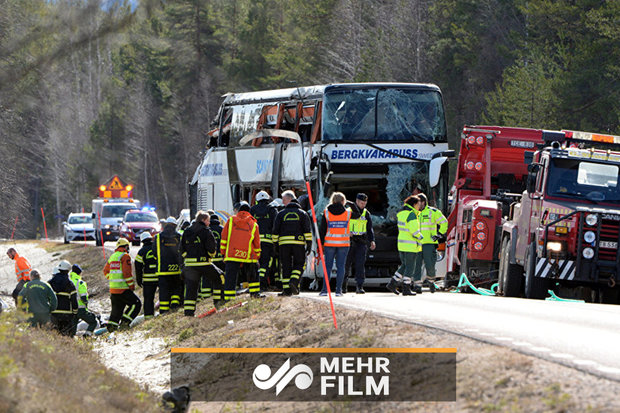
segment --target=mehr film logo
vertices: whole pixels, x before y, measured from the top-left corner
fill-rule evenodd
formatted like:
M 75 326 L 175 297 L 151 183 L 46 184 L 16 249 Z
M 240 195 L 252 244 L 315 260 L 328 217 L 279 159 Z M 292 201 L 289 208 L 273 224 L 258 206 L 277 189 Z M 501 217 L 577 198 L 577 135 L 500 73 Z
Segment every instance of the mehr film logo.
M 186 385 L 192 389 L 192 399 L 198 401 L 361 401 L 456 401 L 456 348 L 172 348 L 171 353 L 171 388 Z

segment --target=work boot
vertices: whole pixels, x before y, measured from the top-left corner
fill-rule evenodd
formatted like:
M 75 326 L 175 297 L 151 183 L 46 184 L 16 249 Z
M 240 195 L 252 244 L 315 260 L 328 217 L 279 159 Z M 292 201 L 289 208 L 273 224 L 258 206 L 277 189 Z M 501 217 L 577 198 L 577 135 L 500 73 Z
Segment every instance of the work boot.
M 365 292 L 362 286 L 358 286 L 356 290 L 356 294 L 365 294 Z
M 400 294 L 397 288 L 398 284 L 398 282 L 393 278 L 391 278 L 389 282 L 386 286 L 387 289 L 397 295 L 399 295 Z
M 430 281 L 430 283 L 429 287 L 430 293 L 435 293 L 436 289 L 435 283 L 432 281 Z
M 279 293 L 278 292 L 278 296 L 288 297 L 293 295 L 290 289 L 286 289 Z
M 418 294 L 422 294 L 422 289 L 421 285 L 417 284 L 415 286 L 414 284 L 413 291 Z
M 411 284 L 403 284 L 403 296 L 415 296 L 416 294 L 416 292 L 411 290 Z
M 291 294 L 294 295 L 299 295 L 299 291 L 298 284 L 299 280 L 297 279 L 293 279 L 292 281 L 291 279 L 290 286 Z

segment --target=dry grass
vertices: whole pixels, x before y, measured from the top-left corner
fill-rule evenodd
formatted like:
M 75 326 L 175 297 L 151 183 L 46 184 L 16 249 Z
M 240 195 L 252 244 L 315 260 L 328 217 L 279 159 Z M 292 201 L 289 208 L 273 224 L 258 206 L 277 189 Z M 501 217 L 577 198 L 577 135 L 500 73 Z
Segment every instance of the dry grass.
M 161 410 L 156 396 L 140 389 L 138 385 L 103 366 L 93 352 L 89 342 L 70 339 L 60 336 L 54 332 L 41 329 L 32 329 L 23 324 L 16 324 L 25 316 L 14 312 L 0 315 L 0 411 L 31 412 L 74 412 L 87 410 L 105 412 L 155 412 Z

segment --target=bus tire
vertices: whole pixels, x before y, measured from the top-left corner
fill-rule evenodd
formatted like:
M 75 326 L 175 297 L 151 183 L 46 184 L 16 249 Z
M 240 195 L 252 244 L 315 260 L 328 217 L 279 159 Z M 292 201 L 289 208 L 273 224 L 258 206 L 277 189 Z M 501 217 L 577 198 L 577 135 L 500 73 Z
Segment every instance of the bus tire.
M 499 290 L 507 297 L 518 297 L 521 292 L 523 276 L 523 268 L 517 264 L 510 264 L 510 259 L 511 239 L 507 237 L 502 242 L 499 279 Z
M 537 261 L 536 250 L 536 245 L 533 241 L 528 248 L 526 263 L 525 286 L 525 298 L 542 300 L 546 298 L 549 285 L 549 280 L 545 278 L 535 277 L 535 273 Z

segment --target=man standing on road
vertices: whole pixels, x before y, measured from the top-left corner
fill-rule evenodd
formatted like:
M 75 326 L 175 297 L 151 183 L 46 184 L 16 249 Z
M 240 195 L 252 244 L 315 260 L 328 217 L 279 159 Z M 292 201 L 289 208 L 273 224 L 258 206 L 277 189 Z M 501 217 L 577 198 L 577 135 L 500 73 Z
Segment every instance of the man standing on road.
M 397 214 L 398 234 L 397 244 L 401 265 L 396 272 L 387 285 L 387 289 L 398 295 L 399 291 L 397 289 L 398 285 L 402 283 L 402 287 L 403 295 L 417 295 L 411 288 L 412 280 L 414 273 L 414 269 L 417 256 L 421 250 L 421 239 L 420 228 L 416 206 L 419 202 L 418 196 L 412 195 L 405 199 L 402 210 Z
M 370 213 L 364 208 L 367 204 L 368 196 L 363 193 L 358 193 L 355 202 L 347 202 L 347 206 L 352 212 L 349 227 L 350 225 L 351 245 L 347 257 L 344 286 L 343 287 L 343 294 L 347 289 L 348 275 L 353 271 L 356 281 L 356 294 L 365 294 L 363 287 L 365 279 L 365 266 L 367 249 L 374 250 L 376 246 L 374 239 L 374 233 Z
M 276 208 L 270 205 L 270 197 L 266 191 L 260 191 L 256 196 L 256 205 L 252 206 L 250 210 L 251 215 L 255 218 L 259 227 L 261 251 L 259 263 L 259 277 L 261 290 L 264 291 L 268 288 L 268 280 L 267 273 L 269 269 L 273 255 L 274 245 L 272 238 L 272 233 L 276 216 L 278 212 Z
M 226 223 L 223 229 L 220 246 L 220 250 L 223 256 L 225 267 L 224 301 L 228 301 L 234 299 L 236 295 L 237 278 L 242 265 L 246 265 L 255 266 L 258 261 L 261 252 L 260 245 L 260 233 L 255 219 L 251 216 L 249 204 L 243 200 L 238 207 L 238 213 L 230 218 Z M 250 293 L 254 296 L 260 295 L 260 282 L 256 279 L 249 279 L 249 285 Z M 248 276 L 257 275 L 257 271 L 247 271 Z
M 195 313 L 196 303 L 198 297 L 198 293 L 203 275 L 207 277 L 214 287 L 221 290 L 221 280 L 215 269 L 211 264 L 210 257 L 215 254 L 216 243 L 212 233 L 208 226 L 209 222 L 209 215 L 203 211 L 198 211 L 195 220 L 192 225 L 185 230 L 181 238 L 180 253 L 184 260 L 184 282 L 185 286 L 184 307 L 184 315 L 193 317 Z
M 426 269 L 427 278 L 430 284 L 430 292 L 435 293 L 435 267 L 437 260 L 437 254 L 436 252 L 439 240 L 444 240 L 448 227 L 448 222 L 444 215 L 438 209 L 428 206 L 427 197 L 423 194 L 419 194 L 418 216 L 422 238 L 421 242 L 422 250 L 416 261 L 414 271 L 414 288 L 417 293 L 422 293 L 422 261 Z
M 176 225 L 176 221 L 174 217 L 167 217 L 163 231 L 156 235 L 152 248 L 153 254 L 157 263 L 157 268 L 156 273 L 158 277 L 159 295 L 160 305 L 159 310 L 160 314 L 165 314 L 170 310 L 180 306 L 183 289 L 183 283 L 181 279 L 181 258 L 179 252 L 180 239 L 175 230 Z
M 279 256 L 282 267 L 282 276 L 283 292 L 279 295 L 286 296 L 299 294 L 299 283 L 306 257 L 306 255 L 310 253 L 312 245 L 312 236 L 310 220 L 306 212 L 302 210 L 297 200 L 293 191 L 287 190 L 282 195 L 282 200 L 285 206 L 283 210 L 278 213 L 273 226 L 273 236 L 274 246 L 277 246 Z
M 18 284 L 12 292 L 12 296 L 17 304 L 17 298 L 21 290 L 26 282 L 30 281 L 30 277 L 31 265 L 25 257 L 20 256 L 14 248 L 10 248 L 6 251 L 9 258 L 15 261 L 15 272 L 17 279 Z
M 69 275 L 70 279 L 75 285 L 77 293 L 78 310 L 76 320 L 75 319 L 77 329 L 77 324 L 81 320 L 85 321 L 88 325 L 85 335 L 91 335 L 97 327 L 97 320 L 95 315 L 87 309 L 88 301 L 88 294 L 87 283 L 81 278 L 82 268 L 77 264 L 72 264 L 72 270 Z
M 145 321 L 154 317 L 154 304 L 155 294 L 158 287 L 157 262 L 152 250 L 152 235 L 146 230 L 140 235 L 140 239 L 143 245 L 136 255 L 134 264 L 136 272 L 136 280 L 139 287 L 143 288 L 144 310 L 144 315 Z
M 68 261 L 64 260 L 57 265 L 57 272 L 49 282 L 57 297 L 57 308 L 51 312 L 51 321 L 55 329 L 59 331 L 61 335 L 72 336 L 75 334 L 76 323 L 75 319 L 78 311 L 77 292 L 75 286 L 69 278 L 69 272 L 71 269 L 71 265 Z
M 29 321 L 33 327 L 41 327 L 50 322 L 50 315 L 52 311 L 56 310 L 57 304 L 57 297 L 52 288 L 49 284 L 40 280 L 40 273 L 35 269 L 30 272 L 31 281 L 27 282 L 24 287 L 20 292 L 18 298 L 18 308 L 23 308 L 32 315 Z
M 105 266 L 103 271 L 109 281 L 110 298 L 112 307 L 107 327 L 109 331 L 113 331 L 120 327 L 121 324 L 129 325 L 137 316 L 140 312 L 141 308 L 141 302 L 134 292 L 135 286 L 132 274 L 131 262 L 131 258 L 129 254 L 129 241 L 124 238 L 119 238 L 116 245 L 116 250 L 110 257 Z

